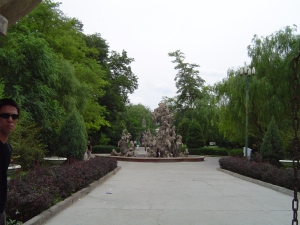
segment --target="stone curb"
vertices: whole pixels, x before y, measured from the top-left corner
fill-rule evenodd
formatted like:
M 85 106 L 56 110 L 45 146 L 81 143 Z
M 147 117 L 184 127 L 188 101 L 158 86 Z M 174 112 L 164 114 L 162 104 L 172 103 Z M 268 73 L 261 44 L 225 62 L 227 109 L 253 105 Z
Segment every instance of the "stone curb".
M 87 187 L 80 190 L 69 197 L 53 206 L 47 210 L 43 211 L 42 213 L 23 223 L 23 225 L 41 225 L 54 216 L 74 203 L 79 200 L 86 195 L 96 188 L 96 187 L 100 185 L 106 180 L 118 172 L 118 171 L 122 168 L 118 166 L 117 168 L 112 171 L 91 184 Z
M 260 185 L 264 187 L 272 189 L 281 193 L 286 194 L 292 196 L 294 196 L 294 191 L 290 190 L 286 188 L 275 185 L 268 183 L 255 179 L 238 174 L 231 171 L 226 170 L 219 168 L 216 169 L 222 172 L 226 173 L 233 176 L 244 180 L 250 182 Z

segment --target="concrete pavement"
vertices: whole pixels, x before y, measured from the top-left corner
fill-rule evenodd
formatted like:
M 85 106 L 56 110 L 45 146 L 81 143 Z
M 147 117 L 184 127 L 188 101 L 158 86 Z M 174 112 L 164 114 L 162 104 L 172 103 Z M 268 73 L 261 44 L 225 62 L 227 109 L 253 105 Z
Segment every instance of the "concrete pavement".
M 272 225 L 291 224 L 292 216 L 292 197 L 265 187 L 243 180 L 217 170 L 219 166 L 217 157 L 206 157 L 203 162 L 146 163 L 136 162 L 117 162 L 121 168 L 118 172 L 85 196 L 46 222 L 45 225 L 97 225 L 101 224 L 112 225 L 151 225 L 155 224 L 166 225 L 182 224 L 227 225 L 255 224 Z

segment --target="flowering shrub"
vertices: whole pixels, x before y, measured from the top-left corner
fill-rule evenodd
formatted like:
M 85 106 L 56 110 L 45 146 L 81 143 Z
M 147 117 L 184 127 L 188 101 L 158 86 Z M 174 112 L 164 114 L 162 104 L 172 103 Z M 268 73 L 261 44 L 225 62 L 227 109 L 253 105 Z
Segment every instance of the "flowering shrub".
M 99 179 L 117 167 L 117 159 L 101 157 L 96 157 L 86 161 L 79 161 L 70 165 L 66 164 L 59 166 L 40 168 L 30 171 L 24 175 L 20 175 L 9 181 L 8 204 L 7 202 L 6 213 L 9 219 L 25 222 L 49 208 L 59 201 L 64 199 L 76 192 L 86 187 L 91 183 Z
M 280 169 L 272 165 L 265 163 L 259 163 L 252 161 L 247 160 L 244 158 L 228 157 L 224 157 L 219 160 L 219 164 L 221 168 L 249 177 L 269 183 L 279 186 L 284 187 L 288 189 L 293 190 L 294 182 L 294 174 L 293 169 L 289 168 L 285 169 Z M 298 183 L 298 191 L 300 187 Z M 300 176 L 298 174 L 299 178 L 300 180 Z

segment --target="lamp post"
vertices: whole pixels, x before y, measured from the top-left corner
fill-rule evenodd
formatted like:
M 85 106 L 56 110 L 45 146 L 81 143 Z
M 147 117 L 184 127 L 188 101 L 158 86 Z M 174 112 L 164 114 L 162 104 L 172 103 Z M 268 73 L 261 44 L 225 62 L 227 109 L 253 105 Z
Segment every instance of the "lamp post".
M 193 101 L 189 107 L 192 109 L 192 121 L 193 123 L 193 118 L 194 110 L 196 107 L 194 103 Z
M 253 67 L 252 69 L 248 67 L 245 64 L 244 68 L 241 68 L 240 70 L 240 74 L 241 76 L 245 75 L 246 85 L 246 122 L 245 139 L 245 153 L 247 160 L 248 158 L 248 125 L 248 109 L 249 91 L 249 78 L 251 75 L 255 75 L 255 68 Z
M 193 120 L 193 111 L 195 107 L 194 103 L 194 99 L 192 97 L 188 92 L 186 95 L 186 96 L 188 100 L 188 108 L 191 108 L 192 110 L 192 122 Z

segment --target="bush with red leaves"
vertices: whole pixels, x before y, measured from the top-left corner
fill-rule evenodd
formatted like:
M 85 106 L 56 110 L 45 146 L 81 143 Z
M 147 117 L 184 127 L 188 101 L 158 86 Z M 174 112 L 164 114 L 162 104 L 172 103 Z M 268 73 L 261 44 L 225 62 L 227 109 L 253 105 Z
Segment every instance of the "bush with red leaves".
M 250 161 L 244 158 L 228 157 L 224 157 L 219 159 L 219 164 L 221 168 L 227 170 L 249 177 L 269 183 L 289 189 L 293 191 L 294 181 L 294 174 L 293 169 L 289 168 L 283 169 L 278 168 L 270 164 L 264 163 L 259 163 L 252 161 Z M 300 184 L 298 184 L 298 191 L 300 187 Z M 300 175 L 298 175 L 298 176 L 300 180 Z
M 117 159 L 106 157 L 96 157 L 86 161 L 79 161 L 71 165 L 65 164 L 65 165 L 40 168 L 30 171 L 24 175 L 19 175 L 10 180 L 8 184 L 9 188 L 8 195 L 8 200 L 6 210 L 7 218 L 18 221 L 25 222 L 47 209 L 48 209 L 59 201 L 63 200 L 78 191 L 104 176 L 113 170 L 117 167 Z

